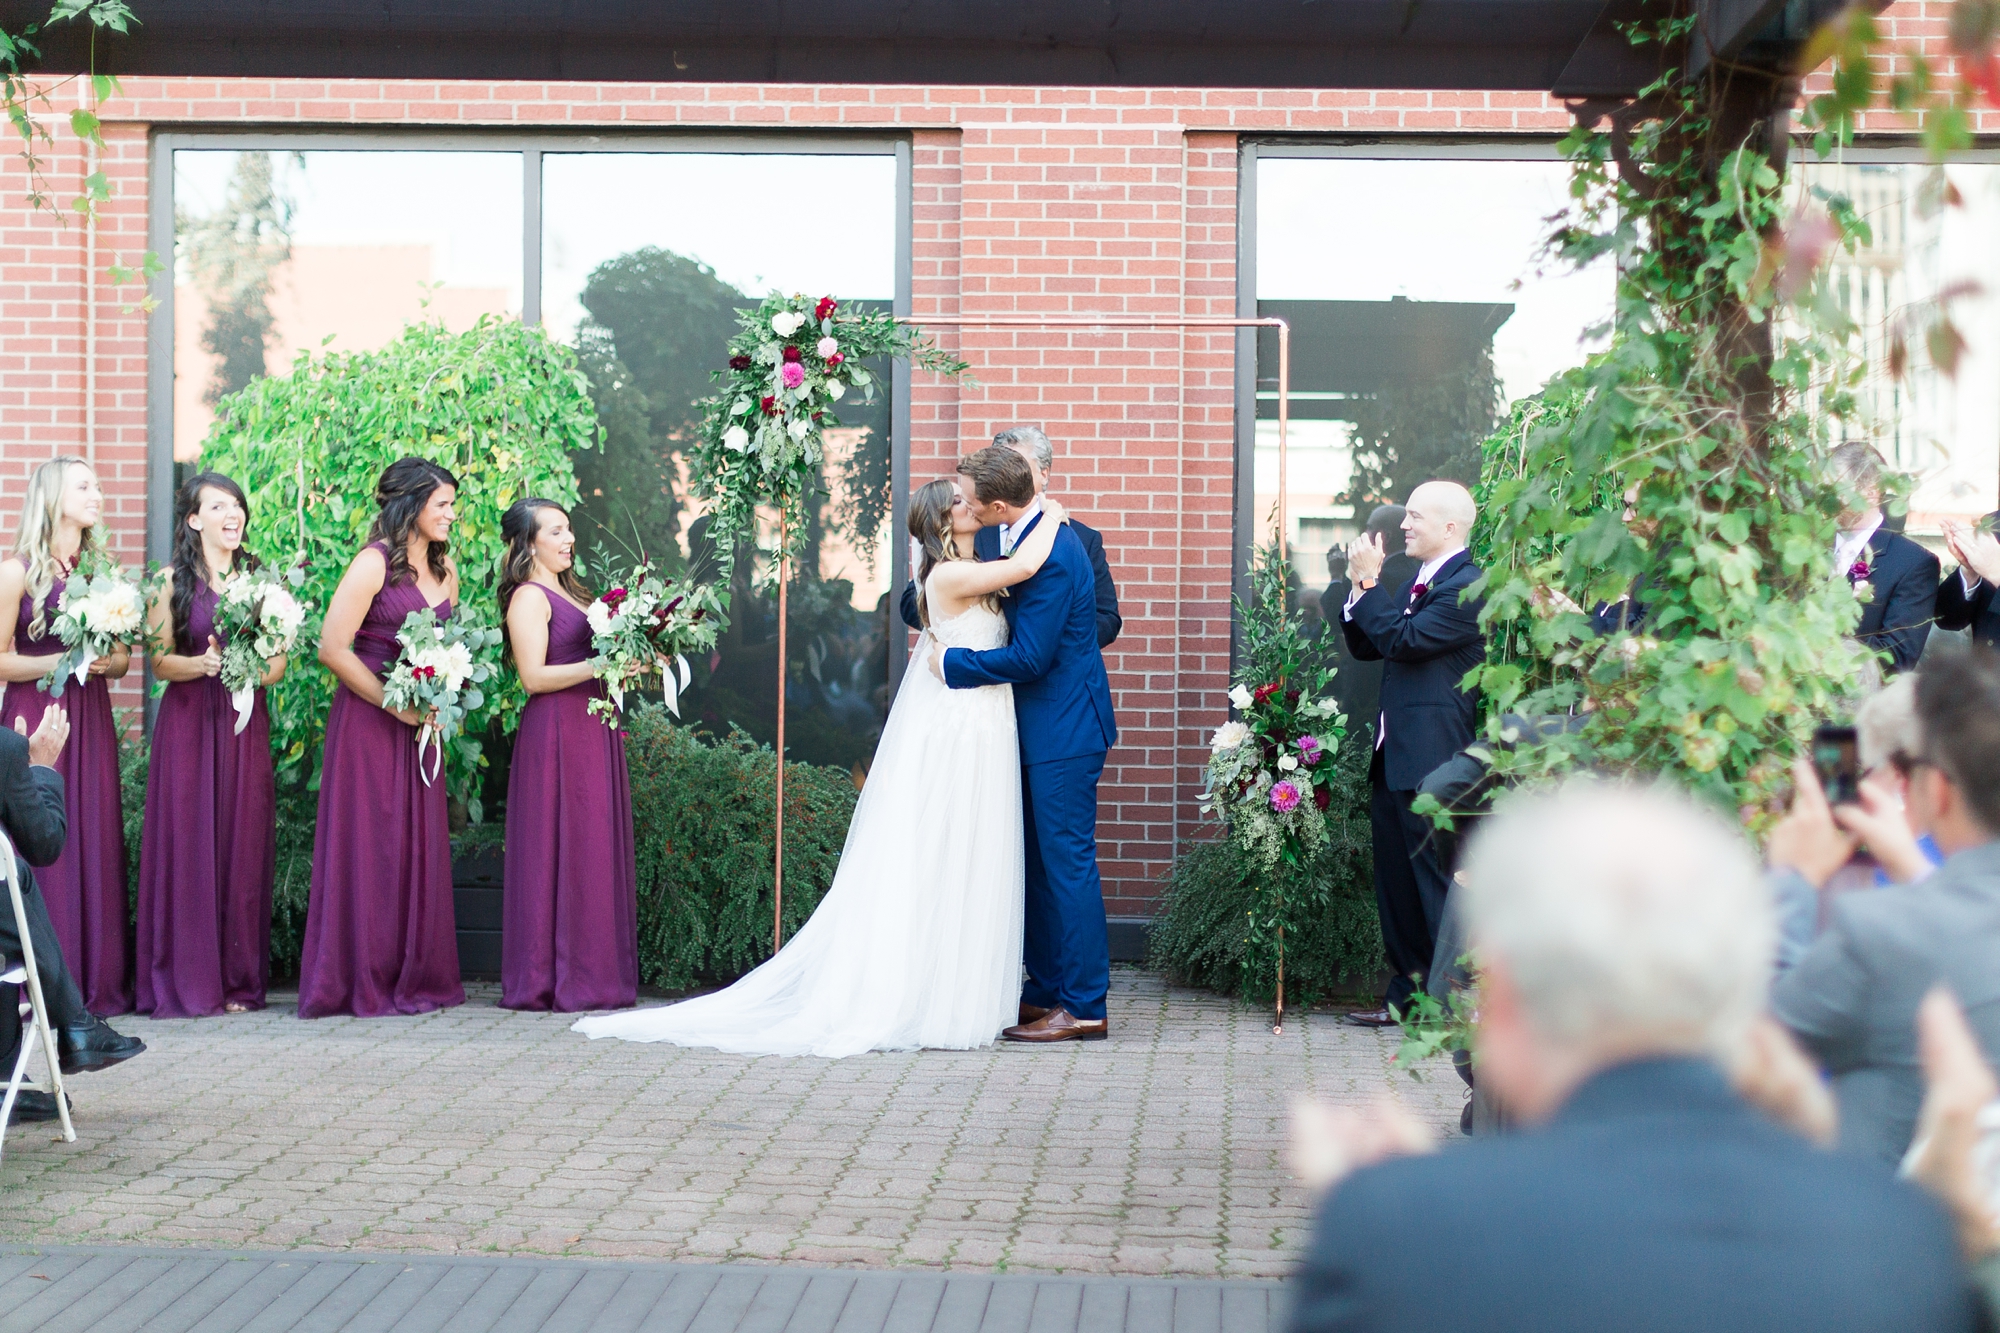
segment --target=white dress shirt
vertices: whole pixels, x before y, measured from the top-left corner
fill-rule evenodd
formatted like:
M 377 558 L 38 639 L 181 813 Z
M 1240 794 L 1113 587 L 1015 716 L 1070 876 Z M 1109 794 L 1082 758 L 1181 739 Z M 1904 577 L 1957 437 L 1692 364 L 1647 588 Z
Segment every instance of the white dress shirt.
M 1432 560 L 1423 563 L 1420 567 L 1416 578 L 1411 585 L 1412 593 L 1418 585 L 1429 585 L 1442 566 L 1467 548 L 1459 546 Z M 1365 591 L 1357 585 L 1351 592 L 1344 605 L 1342 617 L 1344 621 L 1351 621 L 1353 608 Z M 1374 749 L 1381 750 L 1386 742 L 1386 713 L 1378 714 L 1377 743 Z M 1404 613 L 1410 613 L 1407 605 Z
M 1022 511 L 1019 519 L 1013 524 L 1004 523 L 1000 525 L 1000 549 L 1003 557 L 1011 555 L 1017 534 L 1029 524 L 1033 518 L 1043 512 L 1042 498 L 1038 493 Z
M 1845 576 L 1856 561 L 1864 557 L 1868 543 L 1882 525 L 1882 517 L 1879 513 L 1863 527 L 1837 533 L 1833 557 L 1833 574 L 1837 577 Z

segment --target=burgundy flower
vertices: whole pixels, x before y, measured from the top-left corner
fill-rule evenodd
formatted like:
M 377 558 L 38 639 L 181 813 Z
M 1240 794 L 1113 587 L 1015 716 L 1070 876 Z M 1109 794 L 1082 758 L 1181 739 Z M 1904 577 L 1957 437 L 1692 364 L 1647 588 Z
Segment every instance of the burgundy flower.
M 785 362 L 796 363 L 802 360 L 801 349 L 794 345 L 788 345 L 783 348 L 782 357 Z
M 772 395 L 764 395 L 760 401 L 760 408 L 764 415 L 769 416 L 777 415 L 776 398 Z
M 1289 706 L 1295 705 L 1300 697 L 1300 691 L 1296 689 L 1289 689 L 1284 694 L 1285 703 Z
M 845 358 L 843 354 L 836 353 L 826 358 L 825 363 L 829 369 L 837 367 L 844 363 Z
M 1316 787 L 1313 793 L 1313 798 L 1315 806 L 1318 810 L 1324 812 L 1329 808 L 1331 799 L 1331 789 L 1325 786 Z
M 1429 584 L 1418 582 L 1412 586 L 1410 597 L 1412 602 L 1419 600 L 1425 596 L 1429 590 Z
M 1868 580 L 1871 576 L 1872 570 L 1866 559 L 1862 558 L 1855 561 L 1846 573 L 1851 582 L 1859 582 Z
M 436 675 L 436 668 L 427 665 L 412 668 L 412 679 L 426 681 L 434 679 Z
M 663 617 L 669 614 L 681 604 L 685 599 L 684 595 L 678 595 L 673 598 L 661 608 L 659 614 Z
M 627 588 L 617 587 L 610 590 L 603 595 L 602 600 L 608 609 L 615 613 L 629 594 Z
M 837 308 L 837 303 L 830 297 L 823 297 L 815 306 L 815 320 L 825 321 Z
M 1280 690 L 1280 686 L 1276 683 L 1267 683 L 1256 688 L 1253 694 L 1254 700 L 1257 705 L 1261 705 Z
M 811 420 L 815 422 L 821 421 L 824 415 L 823 411 L 816 411 L 811 414 Z
M 753 363 L 751 356 L 739 354 L 729 357 L 729 368 L 734 371 L 741 371 L 750 369 Z

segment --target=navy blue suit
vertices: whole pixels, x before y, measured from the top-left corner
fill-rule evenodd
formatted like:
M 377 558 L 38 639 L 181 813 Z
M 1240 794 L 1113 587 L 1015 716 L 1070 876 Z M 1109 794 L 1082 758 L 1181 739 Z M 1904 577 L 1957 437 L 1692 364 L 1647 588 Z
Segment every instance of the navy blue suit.
M 1122 625 L 1115 582 L 1106 558 L 1101 534 L 1072 517 L 1067 525 L 1082 542 L 1093 572 L 1098 646 L 1107 647 L 1119 637 Z M 998 527 L 983 527 L 975 535 L 975 557 L 982 562 L 1000 558 L 1000 540 Z M 911 630 L 921 631 L 923 626 L 918 613 L 917 586 L 913 578 L 906 585 L 899 602 L 902 619 Z
M 1907 671 L 1916 665 L 1928 638 L 1939 593 L 1940 562 L 1934 554 L 1905 536 L 1878 527 L 1866 546 L 1873 598 L 1865 605 L 1856 635 L 1866 646 L 1889 655 L 1889 672 Z
M 1026 874 L 1024 952 L 1027 974 L 1022 1001 L 1044 1008 L 1061 1008 L 1078 1019 L 1104 1019 L 1109 973 L 1108 940 L 1095 840 L 1098 784 L 1108 749 L 1118 738 L 1108 680 L 1097 641 L 1096 593 L 1090 563 L 1080 538 L 1068 530 L 1058 532 L 1051 553 L 1035 575 L 1012 588 L 1001 604 L 1011 632 L 1007 646 L 991 650 L 947 649 L 943 661 L 944 680 L 952 689 L 1011 683 L 1021 747 Z M 1044 520 L 1039 515 L 1017 535 L 1017 542 Z
M 1606 1333 L 1775 1333 L 1960 1333 L 1976 1327 L 1976 1309 L 1946 1216 L 1925 1195 L 1877 1164 L 1817 1150 L 1741 1103 L 1712 1065 L 1692 1059 L 1654 1059 L 1617 1066 L 1586 1080 L 1546 1126 L 1362 1169 L 1336 1187 L 1323 1206 L 1295 1284 L 1293 1333 Z
M 1996 599 L 1994 584 L 1984 581 L 1976 582 L 1970 594 L 1966 591 L 1961 573 L 1955 571 L 1943 579 L 1936 591 L 1936 616 L 1939 627 L 1956 630 L 1969 629 L 1976 640 L 2000 652 L 2000 599 Z M 1985 520 L 1988 526 L 2000 531 L 2000 511 Z
M 1413 599 L 1416 569 L 1396 587 L 1380 582 L 1358 600 L 1342 631 L 1351 657 L 1383 662 L 1380 692 L 1382 738 L 1372 761 L 1370 807 L 1375 886 L 1385 954 L 1392 975 L 1385 1002 L 1400 1009 L 1426 982 L 1432 963 L 1450 881 L 1431 823 L 1410 810 L 1423 779 L 1473 742 L 1477 698 L 1459 687 L 1463 676 L 1484 659 L 1484 641 L 1478 626 L 1479 602 L 1460 603 L 1460 594 L 1481 576 L 1463 551 L 1441 565 L 1424 594 Z

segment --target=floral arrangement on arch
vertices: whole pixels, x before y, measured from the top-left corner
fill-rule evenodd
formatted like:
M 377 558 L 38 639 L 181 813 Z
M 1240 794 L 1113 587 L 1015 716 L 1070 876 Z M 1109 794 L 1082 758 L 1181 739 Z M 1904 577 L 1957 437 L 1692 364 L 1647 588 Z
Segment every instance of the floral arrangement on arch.
M 721 582 L 729 580 L 738 544 L 755 533 L 758 507 L 777 506 L 783 523 L 781 559 L 798 555 L 807 537 L 807 498 L 823 487 L 824 431 L 840 424 L 833 407 L 850 393 L 872 400 L 877 378 L 860 363 L 880 357 L 908 358 L 917 367 L 943 375 L 962 376 L 969 364 L 940 349 L 919 330 L 883 312 L 844 313 L 834 298 L 772 295 L 753 310 L 739 311 L 739 331 L 728 343 L 728 369 L 713 373 L 722 391 L 702 403 L 704 416 L 691 461 L 692 494 L 708 505 Z M 776 579 L 777 561 L 766 576 Z

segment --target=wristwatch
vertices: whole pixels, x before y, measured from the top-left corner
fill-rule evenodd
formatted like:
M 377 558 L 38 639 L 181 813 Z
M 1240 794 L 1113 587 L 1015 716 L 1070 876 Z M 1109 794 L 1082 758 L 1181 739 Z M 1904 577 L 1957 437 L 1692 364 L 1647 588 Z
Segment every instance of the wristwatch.
M 1372 578 L 1359 581 L 1356 586 L 1364 592 L 1372 590 L 1377 586 L 1379 579 Z

